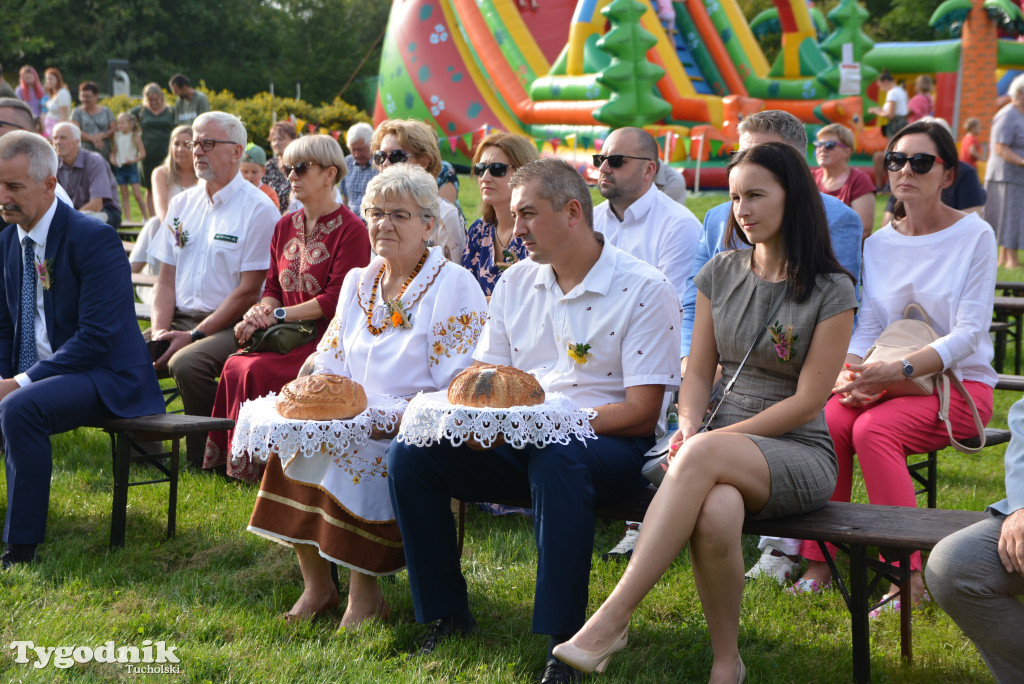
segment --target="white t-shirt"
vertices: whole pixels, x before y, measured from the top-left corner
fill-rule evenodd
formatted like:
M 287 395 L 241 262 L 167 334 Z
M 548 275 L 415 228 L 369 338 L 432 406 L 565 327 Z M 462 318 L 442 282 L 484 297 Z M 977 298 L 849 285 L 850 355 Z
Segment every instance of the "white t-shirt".
M 894 113 L 895 116 L 907 116 L 909 109 L 908 105 L 909 101 L 907 91 L 901 86 L 895 85 L 887 92 L 885 102 L 894 102 L 895 106 Z
M 622 222 L 618 220 L 607 201 L 594 208 L 594 230 L 603 234 L 608 242 L 641 260 L 658 268 L 668 279 L 676 290 L 681 302 L 687 279 L 692 273 L 697 246 L 702 230 L 702 224 L 690 210 L 674 201 L 652 184 L 651 188 L 624 211 Z
M 61 108 L 67 108 L 68 114 L 70 116 L 72 101 L 69 91 L 65 88 L 61 88 L 56 94 L 48 99 L 46 106 L 48 115 L 59 120 L 61 119 Z
M 588 408 L 625 401 L 625 387 L 644 385 L 678 386 L 680 313 L 678 295 L 666 278 L 653 267 L 606 243 L 598 260 L 580 284 L 564 295 L 557 284 L 552 267 L 525 259 L 506 270 L 492 293 L 488 320 L 473 358 L 484 363 L 510 365 L 534 375 L 547 392 L 562 392 L 583 407 Z M 567 352 L 575 344 L 590 344 L 590 356 L 586 363 L 578 363 Z
M 177 310 L 194 313 L 213 312 L 240 283 L 242 272 L 266 270 L 270 264 L 270 241 L 280 214 L 268 196 L 237 173 L 233 179 L 211 198 L 204 180 L 170 200 L 166 216 L 153 242 L 153 256 L 163 263 L 176 266 L 175 289 Z M 187 239 L 183 247 L 176 243 L 174 230 L 175 220 L 182 231 L 187 232 Z
M 914 301 L 924 308 L 939 339 L 929 345 L 939 353 L 945 369 L 952 368 L 961 379 L 983 382 L 994 387 L 998 376 L 992 367 L 993 345 L 988 332 L 991 323 L 996 279 L 996 242 L 992 228 L 973 212 L 948 228 L 929 235 L 906 236 L 896 231 L 891 222 L 869 237 L 864 244 L 862 295 L 858 321 L 848 351 L 862 358 L 884 328 L 903 317 L 907 304 Z

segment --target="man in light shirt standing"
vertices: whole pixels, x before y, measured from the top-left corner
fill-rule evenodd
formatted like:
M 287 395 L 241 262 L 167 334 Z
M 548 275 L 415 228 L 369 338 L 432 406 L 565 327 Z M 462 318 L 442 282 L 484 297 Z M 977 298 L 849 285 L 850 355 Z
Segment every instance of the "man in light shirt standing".
M 167 370 L 178 386 L 186 414 L 210 416 L 219 374 L 227 357 L 237 350 L 233 328 L 247 309 L 257 302 L 270 262 L 270 241 L 280 214 L 269 198 L 240 175 L 239 166 L 247 138 L 245 129 L 238 117 L 217 111 L 199 115 L 193 124 L 192 149 L 198 184 L 171 199 L 164 223 L 153 241 L 153 254 L 162 264 L 154 295 L 150 340 L 167 343 L 167 347 L 154 363 L 158 371 Z M 188 437 L 187 451 L 189 463 L 202 463 L 206 434 Z

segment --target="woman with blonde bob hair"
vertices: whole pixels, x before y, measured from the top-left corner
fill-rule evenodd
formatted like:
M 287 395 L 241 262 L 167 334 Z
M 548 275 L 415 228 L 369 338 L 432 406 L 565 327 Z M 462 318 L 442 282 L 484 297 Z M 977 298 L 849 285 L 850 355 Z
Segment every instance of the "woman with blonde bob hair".
M 230 357 L 223 367 L 212 414 L 236 419 L 242 402 L 282 389 L 286 382 L 295 378 L 304 361 L 315 349 L 336 309 L 343 280 L 350 269 L 367 265 L 370 253 L 367 232 L 360 219 L 336 199 L 335 192 L 338 181 L 348 172 L 340 146 L 331 136 L 310 134 L 289 144 L 282 157 L 283 169 L 289 179 L 293 197 L 302 202 L 303 207 L 280 218 L 270 244 L 271 263 L 261 301 L 250 308 L 235 327 L 235 337 L 241 347 L 257 332 L 279 323 L 305 321 L 315 322 L 316 337 L 284 354 L 272 352 L 254 352 Z M 255 482 L 263 475 L 263 465 L 252 461 L 247 455 L 236 461 L 229 460 L 233 435 L 231 430 L 209 433 L 204 460 L 204 468 L 225 467 L 228 476 Z
M 361 385 L 368 396 L 384 394 L 405 398 L 446 388 L 454 376 L 472 362 L 471 355 L 486 318 L 486 301 L 469 272 L 445 259 L 440 248 L 426 246 L 438 211 L 438 192 L 433 176 L 411 164 L 397 164 L 370 180 L 362 204 L 376 258 L 365 268 L 354 268 L 344 280 L 335 314 L 315 354 L 314 370 L 348 377 Z M 339 595 L 331 576 L 331 563 L 349 568 L 348 603 L 340 626 L 352 629 L 368 619 L 385 619 L 390 612 L 376 578 L 397 573 L 405 566 L 404 552 L 389 493 L 384 455 L 395 434 L 374 434 L 368 443 L 340 454 L 282 454 L 269 457 L 248 530 L 294 548 L 304 580 L 304 591 L 286 615 L 287 621 L 311 620 L 339 604 Z
M 423 122 L 410 119 L 383 121 L 375 130 L 371 145 L 375 165 L 383 171 L 393 165 L 408 162 L 422 168 L 435 179 L 442 169 L 441 158 L 437 138 L 432 128 Z M 460 264 L 466 242 L 465 221 L 458 209 L 453 203 L 439 196 L 440 212 L 430 239 L 430 244 L 442 247 L 445 258 Z
M 482 217 L 474 222 L 468 230 L 467 243 L 462 256 L 462 265 L 475 275 L 485 295 L 489 296 L 503 271 L 528 255 L 520 239 L 513 236 L 514 222 L 510 207 L 511 191 L 508 184 L 513 173 L 523 166 L 540 158 L 533 142 L 522 136 L 501 132 L 495 132 L 486 136 L 479 144 L 474 155 L 472 172 L 476 176 L 481 195 Z
M 818 130 L 814 144 L 818 167 L 811 170 L 819 191 L 837 198 L 856 212 L 862 221 L 863 233 L 862 239 L 869 237 L 874 227 L 875 187 L 873 180 L 865 172 L 850 166 L 850 159 L 854 151 L 855 140 L 852 131 L 841 124 L 829 124 Z

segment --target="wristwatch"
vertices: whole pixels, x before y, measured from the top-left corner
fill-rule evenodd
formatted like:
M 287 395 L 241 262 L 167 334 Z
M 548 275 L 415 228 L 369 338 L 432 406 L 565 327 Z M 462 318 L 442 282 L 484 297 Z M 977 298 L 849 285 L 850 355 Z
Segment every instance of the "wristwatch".
M 206 334 L 197 329 L 199 328 L 193 328 L 189 333 L 191 337 L 191 342 L 195 342 L 200 340 L 206 337 Z
M 279 307 L 273 310 L 273 315 L 277 323 L 284 323 L 286 315 L 285 309 L 283 307 Z
M 903 373 L 906 379 L 908 380 L 912 378 L 914 373 L 914 367 L 905 359 L 900 359 L 900 361 L 903 365 Z

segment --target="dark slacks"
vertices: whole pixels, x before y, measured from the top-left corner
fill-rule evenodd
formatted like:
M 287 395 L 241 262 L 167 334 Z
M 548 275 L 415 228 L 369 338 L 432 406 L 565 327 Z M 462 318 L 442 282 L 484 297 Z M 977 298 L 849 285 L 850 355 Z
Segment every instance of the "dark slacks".
M 468 608 L 467 586 L 460 567 L 454 523 L 449 504 L 452 497 L 467 501 L 489 501 L 530 496 L 533 502 L 535 539 L 538 552 L 533 633 L 565 636 L 578 630 L 585 621 L 594 531 L 594 505 L 644 489 L 648 482 L 640 475 L 644 452 L 653 444 L 653 438 L 603 438 L 517 450 L 507 445 L 483 452 L 445 442 L 424 448 L 393 442 L 388 450 L 388 476 L 392 500 L 404 544 L 416 617 L 423 624 Z
M 50 377 L 13 391 L 0 402 L 0 425 L 6 453 L 7 505 L 3 541 L 12 544 L 37 544 L 44 541 L 47 519 L 52 461 L 50 435 L 67 431 L 113 415 L 104 405 L 92 381 L 83 373 Z

